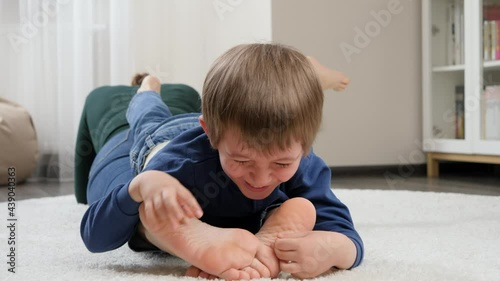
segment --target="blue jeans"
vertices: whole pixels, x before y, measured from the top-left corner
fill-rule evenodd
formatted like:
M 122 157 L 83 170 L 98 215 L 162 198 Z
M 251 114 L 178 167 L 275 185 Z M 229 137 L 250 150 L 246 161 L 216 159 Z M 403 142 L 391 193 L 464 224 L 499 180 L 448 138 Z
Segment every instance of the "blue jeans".
M 200 126 L 198 118 L 202 114 L 198 113 L 189 113 L 172 116 L 168 107 L 157 93 L 153 91 L 147 91 L 136 94 L 130 103 L 126 116 L 127 120 L 130 125 L 130 129 L 133 135 L 134 139 L 133 145 L 130 152 L 130 164 L 133 169 L 134 174 L 138 174 L 143 168 L 145 159 L 156 145 L 171 140 L 183 132 L 190 129 Z
M 101 149 L 94 160 L 89 175 L 89 181 L 87 189 L 87 195 L 88 203 L 90 204 L 106 196 L 117 186 L 126 184 L 143 169 L 145 159 L 154 147 L 158 144 L 172 139 L 186 130 L 199 126 L 198 118 L 201 113 L 189 113 L 172 116 L 171 112 L 158 94 L 152 91 L 137 93 L 130 102 L 126 116 L 131 128 L 112 137 Z

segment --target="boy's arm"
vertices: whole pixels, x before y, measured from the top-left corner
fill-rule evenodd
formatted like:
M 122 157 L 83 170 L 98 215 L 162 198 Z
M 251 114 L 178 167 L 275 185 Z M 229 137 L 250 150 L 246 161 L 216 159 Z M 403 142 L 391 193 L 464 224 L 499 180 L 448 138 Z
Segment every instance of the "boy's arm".
M 295 176 L 287 183 L 285 192 L 290 198 L 295 197 L 302 197 L 307 199 L 312 202 L 316 209 L 317 215 L 314 231 L 301 234 L 297 234 L 300 239 L 294 240 L 297 242 L 302 239 L 303 244 L 314 244 L 319 245 L 316 247 L 307 247 L 301 246 L 305 252 L 307 249 L 316 251 L 315 255 L 323 262 L 329 261 L 331 264 L 325 267 L 351 268 L 359 265 L 363 257 L 363 243 L 361 238 L 355 228 L 349 210 L 334 194 L 331 190 L 331 171 L 323 161 L 312 152 L 303 159 Z M 330 255 L 318 257 L 319 253 L 327 253 Z
M 154 216 L 156 224 L 151 227 L 162 227 L 164 223 L 172 223 L 174 228 L 183 217 L 201 217 L 203 213 L 198 203 L 192 194 L 173 177 L 164 172 L 151 170 L 139 174 L 127 184 L 118 187 L 105 197 L 89 206 L 81 222 L 81 236 L 87 248 L 92 252 L 103 252 L 115 249 L 127 242 L 135 231 L 135 227 L 139 221 L 139 205 L 144 202 L 146 211 L 145 216 Z
M 139 221 L 138 211 L 139 207 L 139 203 L 135 202 L 130 196 L 128 192 L 129 183 L 118 186 L 105 197 L 91 204 L 85 213 L 82 219 L 80 229 L 82 240 L 89 251 L 94 252 L 103 252 L 115 249 L 126 243 L 130 238 L 134 232 L 136 226 Z

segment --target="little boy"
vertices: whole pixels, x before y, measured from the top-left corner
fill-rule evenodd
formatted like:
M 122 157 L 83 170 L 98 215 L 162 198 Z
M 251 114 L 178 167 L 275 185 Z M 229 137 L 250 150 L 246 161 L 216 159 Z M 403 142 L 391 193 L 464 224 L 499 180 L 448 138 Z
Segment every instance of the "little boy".
M 155 77 L 147 76 L 130 104 L 127 115 L 131 130 L 113 138 L 103 147 L 96 160 L 115 158 L 122 163 L 124 157 L 113 157 L 115 151 L 129 149 L 133 175 L 116 165 L 112 168 L 93 166 L 88 187 L 90 206 L 82 219 L 81 234 L 88 249 L 94 252 L 113 250 L 128 241 L 131 249 L 140 250 L 142 241 L 179 257 L 192 264 L 186 275 L 210 278 L 220 277 L 229 280 L 276 277 L 281 270 L 299 278 L 315 277 L 333 268 L 347 269 L 359 265 L 363 256 L 363 243 L 355 229 L 347 207 L 338 200 L 330 189 L 330 170 L 322 160 L 310 150 L 320 126 L 323 103 L 323 89 L 332 88 L 343 89 L 349 81 L 332 81 L 338 77 L 315 61 L 290 48 L 273 44 L 251 44 L 234 47 L 221 56 L 213 65 L 205 80 L 202 98 L 202 115 L 185 114 L 172 117 L 167 107 L 158 95 L 160 83 Z

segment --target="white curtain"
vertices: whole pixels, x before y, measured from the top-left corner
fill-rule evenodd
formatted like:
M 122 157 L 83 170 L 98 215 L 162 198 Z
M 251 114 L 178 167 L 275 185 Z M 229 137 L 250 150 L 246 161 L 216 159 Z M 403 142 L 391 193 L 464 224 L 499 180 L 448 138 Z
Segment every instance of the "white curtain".
M 204 77 L 212 61 L 225 50 L 234 45 L 245 42 L 266 41 L 271 40 L 271 7 L 270 0 L 245 1 L 241 0 L 194 0 L 190 1 L 180 0 L 0 0 L 0 95 L 25 107 L 32 115 L 39 142 L 40 155 L 38 169 L 35 176 L 69 180 L 73 179 L 75 138 L 85 98 L 90 91 L 99 86 L 105 85 L 128 84 L 134 73 L 146 71 L 157 75 L 165 83 L 185 83 L 200 91 Z
M 25 107 L 32 116 L 38 137 L 40 154 L 38 169 L 35 176 L 69 180 L 73 178 L 73 162 L 76 132 L 81 112 L 86 95 L 99 84 L 126 82 L 134 68 L 133 59 L 129 54 L 129 49 L 122 46 L 129 46 L 129 26 L 133 18 L 129 14 L 130 1 L 40 0 L 1 0 L 0 9 L 0 60 L 3 64 L 0 68 L 0 95 L 14 101 Z M 122 54 L 125 59 L 118 59 Z

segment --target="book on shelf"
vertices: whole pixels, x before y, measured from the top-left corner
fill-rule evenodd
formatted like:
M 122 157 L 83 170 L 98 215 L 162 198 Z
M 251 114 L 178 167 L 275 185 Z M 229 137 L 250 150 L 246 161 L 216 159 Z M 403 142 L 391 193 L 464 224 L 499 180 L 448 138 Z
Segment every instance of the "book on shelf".
M 483 21 L 483 60 L 485 61 L 500 60 L 500 19 L 498 20 Z
M 446 38 L 447 54 L 447 61 L 448 65 L 459 65 L 464 63 L 464 46 L 463 42 L 464 36 L 464 13 L 463 8 L 464 4 L 463 0 L 449 0 L 447 7 L 447 17 L 446 30 L 447 34 Z
M 490 61 L 491 59 L 491 50 L 492 46 L 491 39 L 491 33 L 490 22 L 488 21 L 483 21 L 483 60 L 486 61 Z
M 465 107 L 464 102 L 465 98 L 464 91 L 464 86 L 459 85 L 455 87 L 455 138 L 458 139 L 464 139 L 465 137 Z
M 447 27 L 446 29 L 447 35 L 446 34 L 447 61 L 448 65 L 459 65 L 464 63 L 464 4 L 463 0 L 449 0 L 447 7 L 446 23 Z M 483 60 L 485 61 L 500 60 L 500 5 L 483 5 Z
M 487 21 L 496 20 L 500 19 L 500 5 L 490 4 L 492 5 L 484 5 L 483 8 L 483 20 Z
M 500 5 L 484 5 L 483 8 L 483 60 L 485 61 L 500 60 Z
M 495 34 L 496 35 L 494 39 L 495 60 L 499 60 L 500 58 L 500 19 L 492 21 L 494 22 Z M 493 49 L 493 46 L 492 47 Z
M 495 60 L 497 59 L 496 52 L 497 38 L 496 21 L 492 20 L 490 21 L 488 21 L 490 28 L 490 45 L 491 43 L 490 50 L 490 60 Z
M 481 105 L 481 135 L 482 139 L 489 140 L 500 140 L 500 85 L 492 85 L 490 86 L 486 86 L 482 96 Z

